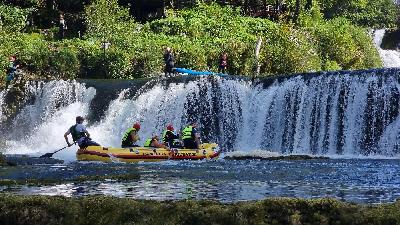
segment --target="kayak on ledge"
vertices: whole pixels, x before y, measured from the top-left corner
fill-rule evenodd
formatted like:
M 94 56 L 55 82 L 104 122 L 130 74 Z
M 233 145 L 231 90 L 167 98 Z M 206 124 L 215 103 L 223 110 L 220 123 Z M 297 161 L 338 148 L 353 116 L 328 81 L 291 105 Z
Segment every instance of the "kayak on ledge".
M 164 148 L 142 147 L 120 148 L 116 148 L 97 146 L 90 146 L 84 149 L 78 149 L 76 156 L 79 161 L 85 161 L 122 162 L 126 162 L 133 163 L 142 161 L 149 162 L 154 162 L 168 160 L 192 160 L 211 159 L 216 158 L 220 155 L 220 151 L 216 143 L 202 143 L 199 149 L 184 149 L 174 148 L 170 151 Z
M 212 71 L 197 71 L 184 68 L 174 68 L 174 71 L 178 73 L 186 74 L 191 75 L 214 75 L 223 77 L 228 76 L 227 74 L 211 72 Z

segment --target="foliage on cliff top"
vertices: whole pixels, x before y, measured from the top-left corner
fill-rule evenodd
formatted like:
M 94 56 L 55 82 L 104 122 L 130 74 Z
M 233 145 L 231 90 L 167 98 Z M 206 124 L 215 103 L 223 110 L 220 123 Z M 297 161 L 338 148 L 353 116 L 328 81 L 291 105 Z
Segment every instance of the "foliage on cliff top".
M 20 32 L 15 28 L 3 26 L 0 31 L 1 67 L 5 71 L 8 56 L 16 53 L 24 64 L 24 69 L 33 73 L 42 78 L 132 78 L 158 75 L 163 71 L 162 51 L 167 46 L 172 46 L 177 60 L 176 66 L 200 70 L 210 69 L 216 71 L 219 57 L 222 52 L 228 52 L 228 73 L 253 76 L 255 65 L 254 51 L 258 36 L 263 39 L 259 62 L 262 75 L 344 69 L 359 69 L 379 67 L 381 63 L 367 31 L 354 25 L 344 18 L 329 20 L 324 19 L 317 4 L 301 14 L 299 25 L 292 24 L 284 18 L 278 23 L 265 19 L 242 16 L 238 8 L 222 7 L 216 4 L 202 4 L 190 9 L 170 10 L 166 18 L 153 21 L 142 25 L 133 21 L 126 9 L 118 5 L 116 1 L 96 0 L 86 8 L 86 15 L 88 30 L 83 39 L 57 40 L 58 28 L 37 32 L 28 33 Z M 101 49 L 101 42 L 111 42 L 110 49 Z M 25 18 L 28 11 L 18 17 L 20 21 Z

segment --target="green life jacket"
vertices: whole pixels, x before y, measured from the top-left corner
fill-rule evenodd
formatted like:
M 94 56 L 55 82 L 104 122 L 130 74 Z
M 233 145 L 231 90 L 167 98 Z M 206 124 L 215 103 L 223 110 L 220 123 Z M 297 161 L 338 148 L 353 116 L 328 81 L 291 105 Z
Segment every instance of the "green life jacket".
M 87 136 L 85 134 L 85 132 L 77 132 L 76 130 L 76 126 L 79 124 L 74 124 L 76 125 L 71 126 L 69 130 L 72 136 L 72 138 L 74 142 L 78 140 L 82 137 L 83 137 Z
M 136 129 L 134 128 L 128 128 L 124 134 L 122 138 L 123 143 L 124 141 L 128 141 L 127 140 L 130 136 L 130 132 L 132 131 L 136 131 Z
M 134 128 L 128 128 L 124 134 L 122 138 L 122 141 L 123 145 L 133 145 L 133 141 L 131 135 L 129 134 L 133 131 L 138 131 Z
M 192 134 L 193 127 L 192 126 L 188 126 L 184 128 L 182 132 L 182 138 L 183 140 L 188 139 L 193 139 Z
M 145 141 L 144 146 L 145 147 L 151 147 L 151 145 L 154 140 L 155 139 L 149 138 Z
M 166 135 L 168 131 L 169 130 L 165 130 L 162 135 L 162 139 L 163 143 L 166 143 L 167 141 L 167 135 Z

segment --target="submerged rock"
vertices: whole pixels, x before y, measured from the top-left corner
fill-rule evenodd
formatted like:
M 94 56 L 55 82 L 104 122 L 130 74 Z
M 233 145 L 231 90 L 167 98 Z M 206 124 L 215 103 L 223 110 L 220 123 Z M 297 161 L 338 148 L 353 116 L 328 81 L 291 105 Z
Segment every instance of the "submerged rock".
M 1 153 L 0 154 L 0 166 L 4 166 L 7 165 L 7 162 L 4 155 Z
M 15 165 L 26 165 L 45 164 L 61 164 L 65 162 L 62 160 L 46 157 L 47 158 L 34 157 L 27 155 L 9 155 L 5 156 L 6 161 Z
M 64 179 L 31 179 L 33 178 L 25 179 L 0 179 L 0 186 L 26 185 L 39 186 L 52 185 L 56 184 L 71 183 L 81 183 L 87 181 L 114 181 L 119 182 L 123 181 L 136 180 L 140 178 L 140 175 L 135 173 L 136 174 L 126 174 L 104 175 L 82 175 L 74 178 Z

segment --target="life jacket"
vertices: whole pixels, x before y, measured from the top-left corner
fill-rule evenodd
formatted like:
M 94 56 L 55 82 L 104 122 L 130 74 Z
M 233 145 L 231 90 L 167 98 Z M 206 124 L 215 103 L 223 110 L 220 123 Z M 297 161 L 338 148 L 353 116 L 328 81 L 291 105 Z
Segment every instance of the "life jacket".
M 144 146 L 145 147 L 153 147 L 151 145 L 154 140 L 155 139 L 149 138 L 145 141 Z
M 193 128 L 192 126 L 188 126 L 184 128 L 182 132 L 182 138 L 183 140 L 188 139 L 193 139 L 192 134 Z
M 167 135 L 168 132 L 171 132 L 175 137 L 176 135 L 172 132 L 174 131 L 166 130 L 163 132 L 162 139 L 163 143 L 165 143 L 170 142 L 175 140 L 176 139 L 171 140 L 167 140 L 168 136 Z
M 72 136 L 72 138 L 74 142 L 78 140 L 82 137 L 85 137 L 86 136 L 85 132 L 77 132 L 76 130 L 76 126 L 79 124 L 74 124 L 76 125 L 71 126 L 69 130 Z
M 166 135 L 169 130 L 165 130 L 162 135 L 162 139 L 163 143 L 167 143 L 168 142 L 167 137 L 167 135 Z
M 131 127 L 132 128 L 128 128 L 124 134 L 122 138 L 122 143 L 127 143 L 129 145 L 133 144 L 133 142 L 132 138 L 130 134 L 133 131 L 137 131 L 136 129 Z

